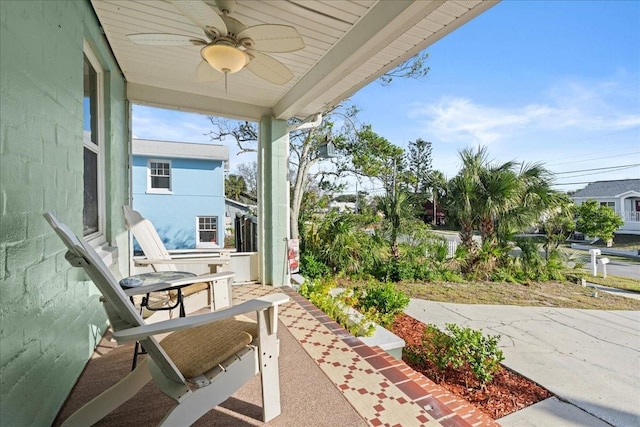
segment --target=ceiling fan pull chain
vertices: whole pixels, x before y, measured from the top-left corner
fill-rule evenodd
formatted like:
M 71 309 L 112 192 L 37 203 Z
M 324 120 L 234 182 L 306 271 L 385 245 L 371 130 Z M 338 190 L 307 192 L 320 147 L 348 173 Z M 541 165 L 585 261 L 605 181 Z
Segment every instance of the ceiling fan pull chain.
M 224 72 L 225 89 L 225 94 L 228 95 L 228 91 L 227 80 L 228 72 Z

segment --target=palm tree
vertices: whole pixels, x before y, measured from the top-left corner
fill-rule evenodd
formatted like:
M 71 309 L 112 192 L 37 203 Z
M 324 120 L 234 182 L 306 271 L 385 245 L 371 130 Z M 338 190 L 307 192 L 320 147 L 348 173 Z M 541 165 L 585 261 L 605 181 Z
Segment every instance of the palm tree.
M 437 209 L 438 202 L 442 203 L 441 195 L 446 192 L 447 185 L 447 181 L 445 175 L 439 171 L 435 170 L 430 172 L 428 179 L 428 185 L 431 189 L 433 202 L 433 215 L 432 224 L 436 225 Z
M 225 197 L 238 201 L 240 201 L 240 197 L 242 193 L 246 193 L 247 189 L 246 182 L 241 176 L 237 175 L 229 175 L 225 181 Z
M 473 176 L 461 172 L 449 181 L 447 188 L 447 214 L 449 219 L 460 228 L 459 232 L 462 245 L 470 252 L 474 252 L 473 234 L 475 222 L 476 222 L 475 211 L 473 207 L 476 188 L 476 182 Z
M 496 226 L 498 237 L 503 242 L 512 234 L 528 227 L 538 222 L 543 214 L 561 203 L 563 195 L 551 188 L 552 182 L 552 173 L 538 163 L 523 163 L 515 174 L 518 185 L 516 200 L 498 219 Z
M 495 245 L 496 240 L 496 222 L 506 213 L 518 205 L 520 185 L 518 178 L 512 170 L 513 162 L 507 162 L 503 164 L 483 167 L 478 171 L 476 191 L 474 199 L 474 204 L 479 222 L 478 226 L 483 244 Z
M 460 227 L 460 235 L 463 245 L 468 249 L 474 250 L 472 235 L 474 228 L 480 231 L 483 247 L 490 256 L 488 261 L 493 262 L 496 245 L 500 243 L 504 244 L 510 234 L 534 223 L 544 211 L 554 204 L 558 193 L 551 189 L 551 173 L 539 164 L 520 164 L 510 161 L 499 164 L 489 162 L 486 147 L 480 147 L 475 151 L 467 148 L 461 151 L 462 169 L 448 184 L 448 213 Z
M 411 202 L 409 196 L 405 191 L 399 190 L 395 190 L 379 200 L 379 210 L 383 213 L 387 223 L 389 231 L 389 240 L 392 256 L 396 261 L 400 256 L 398 242 L 398 237 L 400 230 L 401 220 L 412 217 L 413 213 L 411 209 Z

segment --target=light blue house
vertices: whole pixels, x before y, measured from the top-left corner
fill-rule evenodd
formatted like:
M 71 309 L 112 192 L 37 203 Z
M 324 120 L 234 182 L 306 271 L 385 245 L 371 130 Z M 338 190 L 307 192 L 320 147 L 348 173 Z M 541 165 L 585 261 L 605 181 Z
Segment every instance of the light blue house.
M 132 144 L 132 186 L 133 208 L 152 221 L 168 249 L 209 248 L 224 247 L 225 201 L 224 191 L 225 167 L 229 158 L 228 146 L 216 145 L 133 139 Z

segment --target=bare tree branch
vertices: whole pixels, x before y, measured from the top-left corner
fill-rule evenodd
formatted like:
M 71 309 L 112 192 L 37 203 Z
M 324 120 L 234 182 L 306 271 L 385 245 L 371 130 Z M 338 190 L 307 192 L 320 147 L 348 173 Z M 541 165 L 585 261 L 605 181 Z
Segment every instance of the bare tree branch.
M 256 123 L 248 122 L 249 121 L 239 122 L 231 121 L 220 117 L 208 116 L 208 118 L 213 126 L 213 129 L 207 134 L 212 141 L 221 141 L 231 136 L 240 150 L 239 154 L 250 152 L 256 152 L 258 148 L 247 146 L 252 143 L 255 144 L 258 139 L 258 128 Z
M 422 52 L 402 63 L 392 70 L 384 74 L 379 78 L 379 82 L 384 86 L 390 85 L 394 78 L 403 78 L 422 79 L 426 78 L 430 68 L 426 66 L 426 62 L 429 56 L 428 52 Z

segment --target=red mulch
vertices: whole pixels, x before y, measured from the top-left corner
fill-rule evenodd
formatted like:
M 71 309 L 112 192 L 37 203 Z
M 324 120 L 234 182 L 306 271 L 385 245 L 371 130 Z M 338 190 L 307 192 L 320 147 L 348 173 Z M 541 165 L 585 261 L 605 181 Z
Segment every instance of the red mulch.
M 532 404 L 552 396 L 550 392 L 537 384 L 503 367 L 495 374 L 492 382 L 486 385 L 484 389 L 479 388 L 472 378 L 471 374 L 463 369 L 456 371 L 449 369 L 444 373 L 444 380 L 435 366 L 428 361 L 424 364 L 416 365 L 411 363 L 403 356 L 404 361 L 414 369 L 480 409 L 495 419 L 500 418 Z M 396 319 L 393 325 L 392 332 L 405 340 L 407 346 L 421 344 L 425 325 L 413 318 L 405 314 L 401 314 Z

